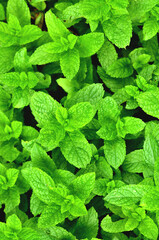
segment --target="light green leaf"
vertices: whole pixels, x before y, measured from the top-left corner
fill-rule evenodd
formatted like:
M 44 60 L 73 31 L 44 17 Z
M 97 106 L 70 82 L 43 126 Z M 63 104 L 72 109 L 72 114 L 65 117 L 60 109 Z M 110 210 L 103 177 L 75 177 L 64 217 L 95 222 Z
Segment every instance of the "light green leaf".
M 24 227 L 20 233 L 18 235 L 20 239 L 27 240 L 31 240 L 29 239 L 35 240 L 39 240 L 39 236 L 37 232 L 37 231 L 32 228 L 26 227 Z
M 66 128 L 65 129 L 69 131 L 77 130 L 78 129 L 83 127 L 90 122 L 95 114 L 95 112 L 93 106 L 88 102 L 80 102 L 82 103 L 78 103 L 71 107 L 68 111 L 68 124 Z
M 23 176 L 29 183 L 37 197 L 42 201 L 46 203 L 51 203 L 52 201 L 52 195 L 53 195 L 51 190 L 55 187 L 55 185 L 53 179 L 46 173 L 40 169 L 34 167 L 32 168 L 27 168 L 22 170 L 22 174 Z
M 37 140 L 43 147 L 47 149 L 47 151 L 50 151 L 59 146 L 59 142 L 63 140 L 65 136 L 65 131 L 61 124 L 55 119 L 56 120 L 52 121 L 50 125 L 48 123 L 48 127 L 46 124 L 45 127 L 40 130 L 40 132 L 39 136 Z
M 148 167 L 151 171 L 152 172 L 152 176 L 153 176 L 154 168 L 155 161 L 157 161 L 159 154 L 159 146 L 157 142 L 153 136 L 151 135 L 146 136 L 146 140 L 145 138 L 143 149 L 144 149 L 145 162 Z
M 115 9 L 123 9 L 127 7 L 129 3 L 129 1 L 127 0 L 119 0 L 121 1 L 115 0 L 111 0 L 110 5 L 111 3 L 111 6 Z
M 108 118 L 108 120 L 106 117 L 105 122 L 106 123 L 102 124 L 102 126 L 97 132 L 97 133 L 102 139 L 107 140 L 112 140 L 116 138 L 117 137 L 116 122 L 113 120 Z
M 74 228 L 74 235 L 79 239 L 83 239 L 85 238 L 92 239 L 92 238 L 97 236 L 98 230 L 98 215 L 95 209 L 93 207 L 88 210 L 87 215 L 83 216 L 82 216 L 78 219 L 76 224 Z M 82 228 L 82 232 L 81 230 Z
M 107 75 L 108 73 L 111 77 L 118 78 L 123 78 L 131 76 L 133 72 L 133 70 L 130 60 L 127 58 L 121 58 L 117 60 L 111 65 L 107 68 Z
M 104 90 L 102 84 L 92 84 L 90 85 L 85 87 L 81 89 L 77 92 L 69 99 L 66 100 L 65 106 L 69 108 L 78 103 L 83 102 L 89 102 L 93 105 L 97 106 L 104 95 Z
M 13 187 L 15 184 L 17 180 L 19 174 L 19 170 L 18 169 L 10 168 L 8 170 L 7 168 L 6 175 L 8 180 L 7 185 L 9 187 Z
M 141 185 L 128 185 L 116 189 L 112 191 L 106 196 L 105 200 L 112 204 L 119 206 L 130 206 L 135 203 L 136 203 L 141 200 L 141 199 L 152 187 L 153 186 Z
M 57 40 L 58 38 L 62 37 L 66 38 L 69 33 L 69 32 L 65 26 L 61 21 L 55 14 L 50 11 L 52 10 L 48 11 L 45 15 L 45 19 L 49 34 L 53 40 Z
M 115 140 L 107 141 L 105 139 L 104 144 L 104 150 L 105 156 L 109 164 L 116 169 L 122 164 L 125 158 L 126 154 L 126 147 L 125 140 L 124 140 L 121 138 L 116 138 Z
M 56 111 L 60 105 L 60 104 L 49 95 L 45 93 L 41 92 L 35 92 L 31 99 L 31 106 L 30 104 L 31 110 L 35 118 L 40 125 L 40 126 L 44 126 L 48 124 L 49 122 L 54 121 L 54 116 Z
M 144 129 L 145 125 L 145 124 L 141 119 L 133 117 L 123 117 L 120 121 L 123 126 L 122 128 L 123 134 L 120 135 L 120 129 L 118 134 L 122 137 L 125 137 L 126 134 L 136 134 Z
M 82 216 L 87 214 L 87 210 L 85 205 L 84 204 L 80 199 L 76 198 L 75 197 L 75 202 L 72 204 L 70 210 L 69 208 L 69 212 L 72 213 L 70 214 L 76 217 Z
M 112 220 L 110 216 L 108 215 L 102 220 L 101 225 L 102 229 L 107 232 L 112 233 L 117 233 L 126 231 L 125 225 L 127 221 L 127 219 L 121 220 L 115 221 L 117 222 L 112 222 Z
M 15 15 L 18 19 L 21 25 L 21 26 L 28 25 L 29 25 L 31 21 L 31 17 L 29 7 L 28 7 L 26 2 L 24 1 L 26 0 L 9 0 L 7 6 L 7 14 L 10 14 Z
M 105 124 L 105 120 L 107 119 L 111 119 L 112 120 L 117 121 L 118 118 L 120 114 L 120 110 L 115 100 L 111 97 L 105 97 L 100 103 L 98 111 L 98 119 L 101 125 L 104 125 Z
M 4 8 L 2 4 L 0 4 L 0 18 L 1 22 L 3 20 L 5 20 L 5 13 Z
M 41 228 L 51 227 L 57 225 L 59 223 L 60 223 L 68 216 L 68 212 L 62 213 L 61 212 L 60 206 L 53 204 L 55 205 L 48 205 L 44 210 L 38 220 L 38 227 Z
M 147 91 L 139 94 L 137 98 L 137 101 L 139 105 L 147 114 L 157 118 L 159 118 L 159 90 L 157 87 L 156 89 Z
M 22 224 L 20 220 L 17 216 L 18 215 L 13 214 L 12 215 L 8 217 L 6 223 L 7 227 L 11 229 L 13 231 L 18 232 L 22 230 Z
M 156 187 L 156 189 L 151 190 L 146 194 L 143 196 L 140 202 L 140 206 L 143 206 L 141 207 L 149 211 L 153 211 L 151 212 L 159 210 L 159 191 Z
M 83 201 L 84 201 L 88 198 L 92 191 L 94 187 L 95 181 L 95 173 L 87 173 L 78 177 L 73 181 L 69 187 L 72 194 L 73 195 L 77 196 L 77 197 Z
M 145 22 L 143 26 L 143 39 L 146 41 L 150 39 L 156 35 L 159 29 L 159 25 L 158 24 L 157 19 L 153 18 L 150 18 L 146 21 Z
M 28 43 L 32 42 L 40 38 L 43 34 L 40 28 L 34 25 L 27 25 L 23 27 L 19 34 L 20 34 L 20 45 L 24 45 Z
M 115 48 L 113 44 L 107 40 L 106 39 L 103 45 L 99 51 L 98 52 L 98 58 L 101 65 L 106 72 L 108 70 L 106 69 L 116 61 L 118 56 Z
M 138 227 L 138 228 L 141 233 L 142 234 L 149 239 L 156 240 L 157 240 L 158 236 L 158 228 L 157 226 L 152 219 L 148 216 L 146 216 L 146 218 L 142 220 L 142 221 Z
M 103 33 L 99 33 L 95 32 L 96 33 L 90 33 L 80 36 L 77 41 L 77 45 L 76 45 L 80 55 L 80 57 L 85 58 L 85 57 L 89 57 L 95 54 L 102 46 L 104 42 L 104 37 Z
M 25 89 L 21 89 L 19 86 L 18 88 L 14 89 L 12 95 L 12 103 L 14 108 L 22 108 L 28 105 L 29 105 L 30 101 L 30 93 L 31 93 L 29 89 L 29 88 L 26 87 Z
M 33 192 L 30 200 L 30 209 L 33 215 L 36 216 L 42 212 L 46 206 L 46 204 L 39 199 Z
M 33 166 L 39 168 L 47 173 L 47 174 L 52 175 L 53 172 L 56 168 L 56 166 L 54 162 L 41 146 L 37 144 L 34 144 L 34 145 L 31 151 L 31 160 L 33 164 Z
M 27 54 L 27 48 L 23 47 L 25 48 L 23 48 L 16 52 L 15 56 L 14 57 L 14 68 L 16 72 L 28 72 L 29 70 L 31 71 L 33 70 L 31 64 L 29 62 L 29 56 Z
M 3 73 L 5 73 L 9 71 L 13 68 L 13 64 L 14 56 L 17 50 L 18 52 L 19 48 L 14 46 L 11 47 L 6 47 L 8 48 L 4 47 L 5 48 L 1 47 L 0 48 L 0 74 Z
M 81 15 L 82 16 L 83 16 L 88 19 L 93 20 L 97 20 L 101 18 L 105 15 L 107 14 L 110 9 L 109 5 L 103 0 L 84 0 L 84 2 L 83 0 L 79 6 Z
M 86 165 L 90 163 L 92 154 L 91 148 L 88 142 L 82 133 L 78 132 L 79 131 L 75 131 L 71 133 L 68 133 L 60 144 L 60 147 L 63 154 L 67 161 L 78 168 L 82 168 L 86 167 Z
M 5 213 L 9 213 L 11 211 L 20 204 L 20 197 L 19 192 L 17 188 L 18 187 L 14 187 L 10 188 L 2 194 L 4 195 L 2 197 L 1 195 L 1 200 L 5 205 Z
M 79 69 L 80 63 L 79 51 L 75 48 L 71 49 L 68 49 L 68 51 L 62 54 L 60 58 L 60 63 L 61 69 L 65 77 L 71 80 L 77 73 Z
M 132 151 L 131 153 L 127 154 L 123 164 L 122 167 L 124 170 L 129 172 L 136 173 L 140 173 L 144 171 L 145 165 L 145 160 L 144 153 L 143 149 L 139 149 L 139 150 Z
M 49 53 L 47 49 L 49 48 L 51 43 L 48 43 L 44 44 L 37 48 L 33 54 L 31 55 L 30 59 L 30 63 L 33 65 L 41 65 L 49 63 L 55 62 L 60 60 L 60 54 L 58 53 Z
M 102 25 L 103 25 L 103 29 L 106 36 L 109 40 L 119 48 L 123 48 L 129 45 L 130 44 L 130 40 L 132 35 L 132 26 L 131 21 L 128 15 L 120 15 L 115 16 L 115 15 L 108 20 L 104 21 Z

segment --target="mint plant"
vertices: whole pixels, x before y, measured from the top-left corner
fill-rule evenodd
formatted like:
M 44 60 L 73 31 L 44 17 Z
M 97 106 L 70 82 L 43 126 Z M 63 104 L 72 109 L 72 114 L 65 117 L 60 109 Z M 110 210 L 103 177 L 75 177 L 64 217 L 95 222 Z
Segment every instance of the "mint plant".
M 5 240 L 108 240 L 157 240 L 159 236 L 159 125 L 159 95 L 158 84 L 159 80 L 158 59 L 159 4 L 157 0 L 93 0 L 45 0 L 0 0 L 0 209 L 0 239 Z

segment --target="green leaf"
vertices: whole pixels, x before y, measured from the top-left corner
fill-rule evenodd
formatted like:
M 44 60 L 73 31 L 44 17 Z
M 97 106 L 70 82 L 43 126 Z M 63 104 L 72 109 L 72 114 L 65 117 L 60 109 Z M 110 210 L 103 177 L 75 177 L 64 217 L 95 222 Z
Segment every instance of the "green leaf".
M 156 35 L 159 29 L 159 26 L 157 20 L 154 18 L 150 18 L 146 21 L 145 22 L 143 26 L 143 39 L 146 41 L 150 39 Z
M 37 140 L 43 147 L 47 149 L 47 151 L 50 151 L 59 146 L 59 142 L 63 140 L 65 136 L 65 131 L 62 126 L 62 125 L 58 123 L 56 119 L 53 121 L 52 121 L 50 125 L 48 123 L 48 127 L 46 124 L 45 127 L 40 130 L 40 132 L 39 136 Z
M 147 91 L 139 94 L 137 98 L 137 101 L 139 105 L 147 114 L 157 118 L 159 118 L 159 89 L 155 88 L 157 89 Z
M 57 18 L 55 14 L 50 11 L 52 10 L 48 11 L 45 15 L 45 19 L 49 34 L 52 39 L 55 40 L 60 39 L 58 38 L 62 37 L 66 38 L 69 33 L 69 32 L 65 26 L 61 21 L 59 18 Z
M 28 7 L 26 2 L 24 1 L 26 0 L 18 0 L 20 1 L 13 0 L 9 0 L 7 6 L 7 13 L 8 15 L 11 14 L 17 17 L 21 25 L 21 26 L 28 25 L 29 25 L 31 21 L 31 17 L 29 7 Z
M 109 20 L 104 21 L 102 25 L 103 27 L 104 32 L 106 36 L 109 40 L 119 48 L 123 48 L 129 45 L 130 44 L 130 40 L 132 35 L 132 26 L 131 21 L 128 15 L 122 15 L 118 16 L 113 15 Z
M 145 165 L 145 160 L 144 153 L 143 149 L 138 149 L 140 150 L 135 150 L 130 153 L 126 155 L 126 157 L 122 166 L 123 170 L 134 173 L 142 173 L 144 171 Z
M 54 226 L 56 227 L 51 227 L 49 228 L 50 236 L 57 239 L 61 240 L 65 239 L 70 240 L 75 240 L 75 238 L 71 233 L 67 231 L 63 228 L 58 226 Z M 47 230 L 46 231 L 47 233 Z
M 115 221 L 117 222 L 112 222 L 112 220 L 110 216 L 108 215 L 102 220 L 101 225 L 102 229 L 107 232 L 112 233 L 117 233 L 126 231 L 125 225 L 127 221 L 127 219 L 121 220 Z
M 89 144 L 83 134 L 77 131 L 74 131 L 74 132 L 66 134 L 65 138 L 63 140 L 60 144 L 60 146 L 62 153 L 68 162 L 78 168 L 82 168 L 86 167 L 86 165 L 90 163 L 92 154 L 91 148 Z
M 0 18 L 1 22 L 3 20 L 5 20 L 5 13 L 4 8 L 2 4 L 0 4 Z
M 10 47 L 0 47 L 0 74 L 3 73 L 5 73 L 9 71 L 13 68 L 13 64 L 14 56 L 17 50 L 18 52 L 19 48 L 14 46 Z
M 98 230 L 98 215 L 95 209 L 93 207 L 88 210 L 87 215 L 83 216 L 82 216 L 78 219 L 76 224 L 74 228 L 74 235 L 79 239 L 83 239 L 85 238 L 92 239 L 92 238 L 97 236 Z
M 90 33 L 80 36 L 77 41 L 77 48 L 79 52 L 80 56 L 81 57 L 83 58 L 92 56 L 93 55 L 101 48 L 104 42 L 104 37 L 103 33 L 99 33 L 95 32 L 96 33 Z
M 97 20 L 101 18 L 102 18 L 102 16 L 106 15 L 110 9 L 109 5 L 103 0 L 84 0 L 84 2 L 83 0 L 79 6 L 79 10 L 81 14 L 81 16 L 83 16 L 88 19 L 93 20 Z
M 133 72 L 133 70 L 130 60 L 127 58 L 121 58 L 117 60 L 111 65 L 107 68 L 107 75 L 108 73 L 111 77 L 118 78 L 123 78 L 131 76 Z
M 20 239 L 27 240 L 31 240 L 29 239 L 35 240 L 39 240 L 39 237 L 37 231 L 32 228 L 26 227 L 24 227 L 20 233 L 18 235 Z
M 78 103 L 71 107 L 68 111 L 68 124 L 66 128 L 65 129 L 69 131 L 77 130 L 78 129 L 83 127 L 90 122 L 95 114 L 95 112 L 93 106 L 88 102 L 80 102 L 82 103 Z
M 128 185 L 116 189 L 112 191 L 106 196 L 105 200 L 112 204 L 119 206 L 130 206 L 135 203 L 136 203 L 141 200 L 141 199 L 152 187 L 153 186 L 139 185 Z
M 30 209 L 33 215 L 36 216 L 42 212 L 46 206 L 46 204 L 39 199 L 33 192 L 30 200 Z
M 27 48 L 23 47 L 25 48 L 23 48 L 16 52 L 15 56 L 14 57 L 14 68 L 16 72 L 26 72 L 30 70 L 31 71 L 32 71 L 32 67 L 30 63 L 29 65 L 29 56 L 27 54 Z
M 7 227 L 16 232 L 18 232 L 22 230 L 22 224 L 20 220 L 17 216 L 18 215 L 13 214 L 12 215 L 8 217 L 6 223 Z
M 51 227 L 57 225 L 57 224 L 62 222 L 68 215 L 68 213 L 67 212 L 63 213 L 61 213 L 60 206 L 53 204 L 55 205 L 48 205 L 44 210 L 38 220 L 38 227 L 40 228 L 44 228 Z
M 82 216 L 87 214 L 87 210 L 85 205 L 84 204 L 80 199 L 76 198 L 75 197 L 75 202 L 72 204 L 70 209 L 69 210 L 70 214 L 73 216 L 77 217 Z
M 107 140 L 112 140 L 116 138 L 117 136 L 116 122 L 115 121 L 108 118 L 108 120 L 106 117 L 105 122 L 106 123 L 102 124 L 102 126 L 97 132 L 97 133 L 102 139 Z
M 16 87 L 13 91 L 12 96 L 12 103 L 14 108 L 22 108 L 28 105 L 29 105 L 30 99 L 30 93 L 31 93 L 29 89 L 29 88 L 26 87 L 25 89 L 21 89 L 19 86 L 17 89 Z
M 104 90 L 102 84 L 92 84 L 90 85 L 85 87 L 81 89 L 77 92 L 69 99 L 65 102 L 65 106 L 69 108 L 78 103 L 83 102 L 89 102 L 93 105 L 97 106 L 104 95 Z
M 61 69 L 65 77 L 71 80 L 77 73 L 79 69 L 80 63 L 79 51 L 75 48 L 74 49 L 70 49 L 66 52 L 61 55 L 60 59 L 60 63 Z
M 103 45 L 98 52 L 98 58 L 101 65 L 106 72 L 108 70 L 106 69 L 116 61 L 118 56 L 115 48 L 113 44 L 107 40 L 106 39 Z
M 58 53 L 50 53 L 48 52 L 48 48 L 50 48 L 50 45 L 53 43 L 47 43 L 40 46 L 41 47 L 36 48 L 35 52 L 31 55 L 30 59 L 30 63 L 33 65 L 41 65 L 49 63 L 55 62 L 60 60 L 60 54 Z
M 34 167 L 32 168 L 27 168 L 22 170 L 22 174 L 24 178 L 28 181 L 34 192 L 37 197 L 42 201 L 46 203 L 51 203 L 52 201 L 52 195 L 53 195 L 51 190 L 55 187 L 55 185 L 53 179 L 46 173 L 40 169 Z
M 13 187 L 15 184 L 17 180 L 19 174 L 19 170 L 18 169 L 10 168 L 11 169 L 7 169 L 6 174 L 8 181 L 7 183 L 8 187 Z
M 157 226 L 152 219 L 148 216 L 146 216 L 146 218 L 142 220 L 142 221 L 138 227 L 138 228 L 141 233 L 142 234 L 149 239 L 157 240 L 158 236 L 158 228 Z
M 74 180 L 73 181 L 69 187 L 72 194 L 76 196 L 84 202 L 89 196 L 91 193 L 94 187 L 95 181 L 95 173 L 87 173 L 78 177 Z
M 155 189 L 151 190 L 146 194 L 143 196 L 140 202 L 140 206 L 142 206 L 142 208 L 152 212 L 155 211 L 159 210 L 159 190 L 157 189 L 153 190 Z
M 47 173 L 47 174 L 52 175 L 53 172 L 56 168 L 56 166 L 54 162 L 41 146 L 37 144 L 34 144 L 34 145 L 31 151 L 31 160 L 33 164 L 33 167 L 35 167 L 39 168 Z
M 118 118 L 120 114 L 120 110 L 115 100 L 111 97 L 105 97 L 100 103 L 98 111 L 98 119 L 101 125 L 105 125 L 105 121 L 106 119 L 110 119 L 116 121 L 117 121 Z
M 126 154 L 126 146 L 125 141 L 121 138 L 116 138 L 116 139 L 109 141 L 104 140 L 104 150 L 105 156 L 109 164 L 116 169 L 122 164 L 125 158 Z
M 34 25 L 28 25 L 24 26 L 20 32 L 20 45 L 24 45 L 28 43 L 32 42 L 40 38 L 43 34 L 41 30 L 41 29 Z
M 143 148 L 144 150 L 145 162 L 149 169 L 151 170 L 153 176 L 154 172 L 154 165 L 158 158 L 159 154 L 159 147 L 157 142 L 153 136 L 149 135 L 145 137 L 147 138 L 145 139 Z
M 13 187 L 11 188 L 10 188 L 2 194 L 4 195 L 2 197 L 1 195 L 1 200 L 5 205 L 5 213 L 9 213 L 10 212 L 16 207 L 20 204 L 20 197 L 19 192 L 17 188 L 18 187 Z
M 40 125 L 41 127 L 46 125 L 53 120 L 54 122 L 54 116 L 59 106 L 60 108 L 60 104 L 49 95 L 45 93 L 41 92 L 35 92 L 31 99 L 31 105 L 30 103 L 31 110 L 36 120 Z
M 113 8 L 116 9 L 123 9 L 127 7 L 129 3 L 129 1 L 127 0 L 119 0 L 121 1 L 116 0 L 112 0 L 110 3 Z
M 123 125 L 122 130 L 123 133 L 120 133 L 120 129 L 118 133 L 121 137 L 125 137 L 126 134 L 136 134 L 144 129 L 145 125 L 145 124 L 141 119 L 133 117 L 124 117 L 120 120 L 119 121 L 121 122 L 119 123 Z

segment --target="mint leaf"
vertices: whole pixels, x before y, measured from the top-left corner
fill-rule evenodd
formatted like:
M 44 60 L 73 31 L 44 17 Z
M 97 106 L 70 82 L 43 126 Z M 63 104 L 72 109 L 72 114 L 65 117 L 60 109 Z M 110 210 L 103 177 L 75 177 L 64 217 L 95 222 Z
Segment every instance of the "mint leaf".
M 31 17 L 29 8 L 24 0 L 19 0 L 18 2 L 15 0 L 9 0 L 7 6 L 7 14 L 10 14 L 15 15 L 18 19 L 21 25 L 22 26 L 31 24 L 30 23 Z
M 83 168 L 86 167 L 87 164 L 90 163 L 92 154 L 90 145 L 89 144 L 83 134 L 78 131 L 75 131 L 71 133 L 67 133 L 65 137 L 60 144 L 60 146 L 62 153 L 68 162 L 73 165 L 79 168 Z
M 123 78 L 131 76 L 133 72 L 133 68 L 132 68 L 130 60 L 127 58 L 123 58 L 116 60 L 114 63 L 107 68 L 107 74 L 111 76 L 111 77 L 118 78 Z
M 142 234 L 146 237 L 150 239 L 152 239 L 157 240 L 158 234 L 158 228 L 157 226 L 152 219 L 148 216 L 146 216 L 146 218 L 142 220 L 142 221 L 138 227 L 138 228 L 141 233 Z
M 69 131 L 77 130 L 78 129 L 83 127 L 91 121 L 95 113 L 95 112 L 92 105 L 88 102 L 80 102 L 82 103 L 78 103 L 71 107 L 68 111 L 68 124 L 66 128 L 65 129 Z
M 31 110 L 35 118 L 40 125 L 41 126 L 47 125 L 49 121 L 50 123 L 53 118 L 54 121 L 54 116 L 56 111 L 60 105 L 59 103 L 50 96 L 49 96 L 45 93 L 41 92 L 37 92 L 36 94 L 35 92 L 31 99 L 31 106 L 30 104 Z
M 61 37 L 68 37 L 66 36 L 70 33 L 69 32 L 62 22 L 61 22 L 59 18 L 56 17 L 54 13 L 51 12 L 51 10 L 49 11 L 45 14 L 45 19 L 49 34 L 53 40 L 56 40 Z
M 156 89 L 144 92 L 145 93 L 140 93 L 140 95 L 138 95 L 137 100 L 137 101 L 139 105 L 143 110 L 144 111 L 148 114 L 154 117 L 159 118 L 159 113 L 158 109 L 159 101 L 159 96 L 158 94 L 159 92 L 157 88 Z
M 79 52 L 80 56 L 81 57 L 83 58 L 92 56 L 93 55 L 101 48 L 104 42 L 104 37 L 103 33 L 89 33 L 79 37 L 77 41 L 77 48 Z
M 115 222 L 112 222 L 111 217 L 108 215 L 102 220 L 101 225 L 102 229 L 107 232 L 113 233 L 117 233 L 126 231 L 126 229 L 125 225 L 127 221 L 126 219 L 122 220 L 119 220 Z
M 132 28 L 131 21 L 128 15 L 124 15 L 118 16 L 119 15 L 115 16 L 115 15 L 109 19 L 103 22 L 102 26 L 105 34 L 108 39 L 119 48 L 123 48 L 129 45 L 132 34 Z
M 70 49 L 66 52 L 61 55 L 60 60 L 60 65 L 63 73 L 65 77 L 71 80 L 77 73 L 79 69 L 80 63 L 79 51 L 75 48 L 71 49 Z M 69 65 L 68 63 L 69 61 Z
M 27 168 L 22 170 L 22 174 L 23 176 L 28 182 L 32 188 L 36 196 L 42 201 L 46 203 L 51 203 L 52 201 L 52 187 L 53 189 L 55 185 L 53 179 L 46 173 L 40 169 L 34 167 L 32 168 Z
M 44 210 L 38 220 L 38 227 L 40 228 L 44 228 L 51 227 L 57 225 L 57 224 L 62 222 L 68 215 L 67 211 L 66 213 L 61 213 L 60 206 L 53 204 L 55 205 L 48 205 Z
M 145 22 L 143 28 L 143 38 L 145 41 L 150 39 L 156 35 L 159 29 L 159 25 L 158 24 L 157 19 L 153 18 L 151 18 L 146 21 Z
M 104 150 L 105 156 L 109 164 L 116 169 L 122 164 L 125 158 L 126 154 L 126 146 L 125 141 L 121 138 L 116 138 L 116 139 L 109 141 L 104 140 Z
M 82 175 L 78 177 L 74 180 L 73 181 L 69 187 L 72 194 L 76 196 L 82 200 L 83 201 L 84 201 L 88 198 L 94 187 L 95 181 L 95 174 L 93 173 L 89 173 Z

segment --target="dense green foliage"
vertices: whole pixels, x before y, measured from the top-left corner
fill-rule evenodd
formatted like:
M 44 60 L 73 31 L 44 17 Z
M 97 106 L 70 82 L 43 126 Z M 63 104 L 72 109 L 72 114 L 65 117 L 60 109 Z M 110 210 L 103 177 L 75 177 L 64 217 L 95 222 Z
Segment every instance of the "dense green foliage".
M 158 38 L 157 34 L 159 30 L 159 0 L 27 0 L 0 0 L 0 207 L 0 240 L 95 240 L 99 239 L 108 240 L 159 240 L 159 90 L 158 86 L 159 78 L 159 57 Z

